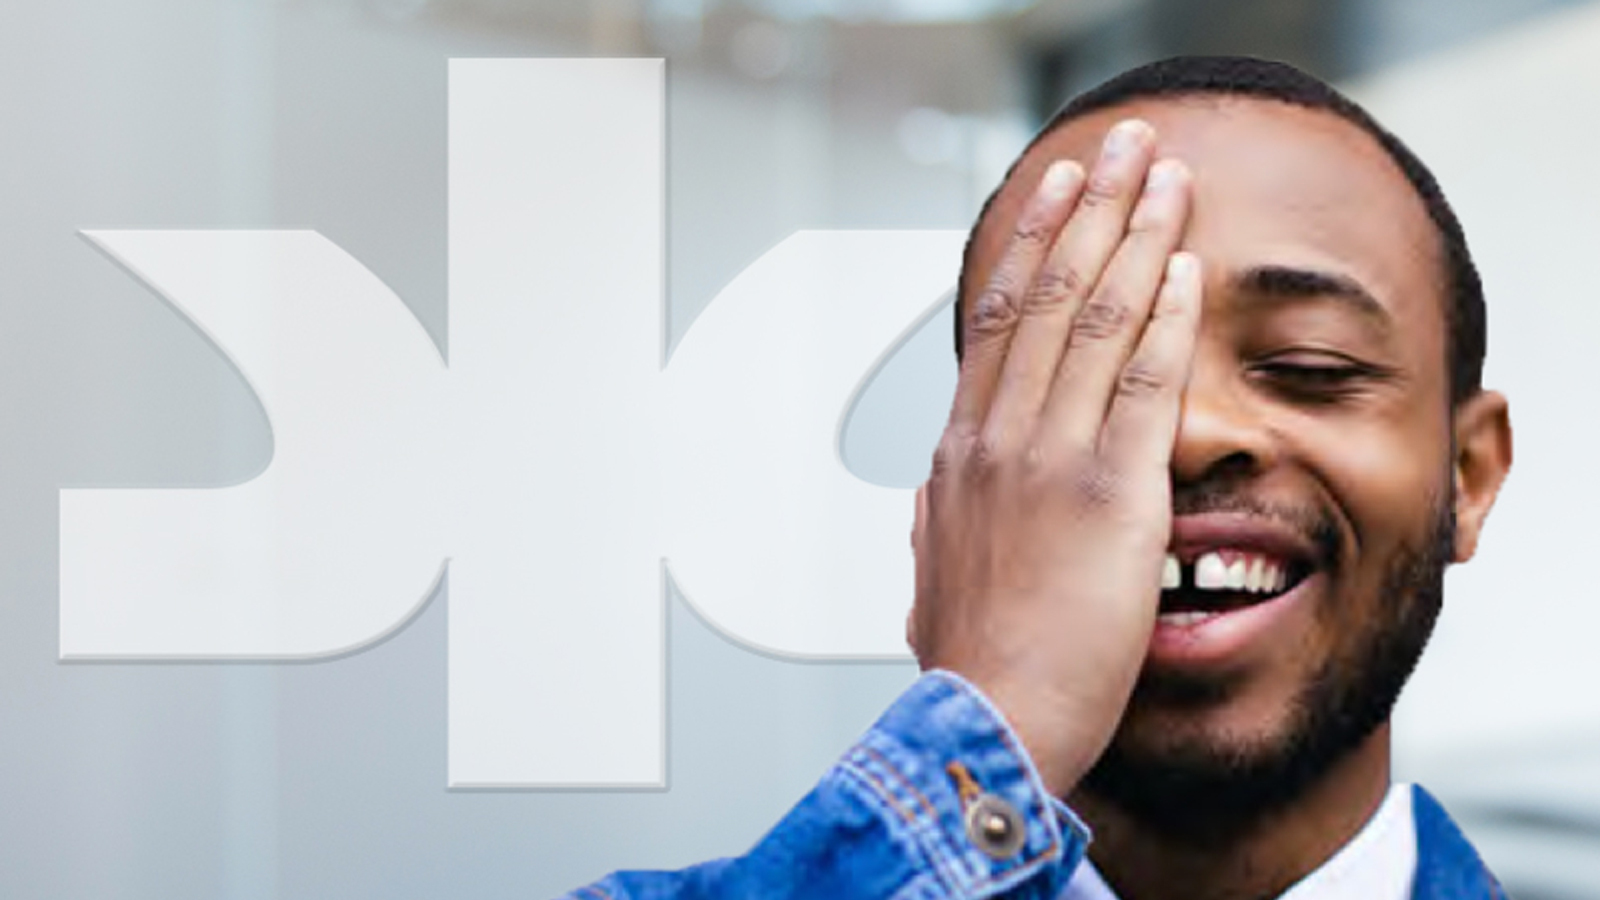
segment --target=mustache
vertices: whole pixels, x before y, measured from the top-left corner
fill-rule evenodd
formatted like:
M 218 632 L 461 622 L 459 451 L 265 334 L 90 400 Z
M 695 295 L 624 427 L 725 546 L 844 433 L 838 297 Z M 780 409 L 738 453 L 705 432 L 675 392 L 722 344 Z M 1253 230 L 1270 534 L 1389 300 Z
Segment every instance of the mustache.
M 1319 566 L 1330 566 L 1343 558 L 1345 539 L 1331 512 L 1321 506 L 1297 505 L 1266 501 L 1245 492 L 1236 486 L 1214 481 L 1175 485 L 1172 490 L 1172 511 L 1174 516 L 1197 515 L 1211 513 L 1239 514 L 1272 521 L 1295 531 L 1317 548 Z

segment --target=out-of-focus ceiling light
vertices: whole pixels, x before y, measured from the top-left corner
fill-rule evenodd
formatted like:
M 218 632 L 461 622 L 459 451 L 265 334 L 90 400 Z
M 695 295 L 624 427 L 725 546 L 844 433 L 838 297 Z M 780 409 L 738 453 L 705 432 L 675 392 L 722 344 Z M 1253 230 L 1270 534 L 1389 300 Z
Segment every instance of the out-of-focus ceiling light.
M 843 21 L 868 22 L 952 22 L 980 20 L 1019 12 L 1036 4 L 1037 0 L 745 0 L 746 5 L 778 18 L 796 20 L 826 17 Z

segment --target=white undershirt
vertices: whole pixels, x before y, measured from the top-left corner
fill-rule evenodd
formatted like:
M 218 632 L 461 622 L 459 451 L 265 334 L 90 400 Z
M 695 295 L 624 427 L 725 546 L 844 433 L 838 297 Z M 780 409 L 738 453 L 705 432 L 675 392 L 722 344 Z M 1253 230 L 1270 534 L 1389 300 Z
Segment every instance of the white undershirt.
M 1280 896 L 1278 900 L 1409 900 L 1416 869 L 1417 846 L 1412 807 L 1413 790 L 1409 784 L 1398 784 L 1391 787 L 1379 808 L 1355 837 L 1324 863 Z M 1059 900 L 1117 900 L 1116 896 L 1089 861 L 1085 859 Z

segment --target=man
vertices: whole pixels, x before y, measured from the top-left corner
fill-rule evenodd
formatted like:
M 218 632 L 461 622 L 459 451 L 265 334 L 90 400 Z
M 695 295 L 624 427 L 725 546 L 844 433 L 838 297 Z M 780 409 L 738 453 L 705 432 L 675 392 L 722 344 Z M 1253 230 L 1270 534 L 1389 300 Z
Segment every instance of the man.
M 926 674 L 750 854 L 674 873 L 620 873 L 578 896 L 1061 897 L 1074 899 L 1500 897 L 1499 887 L 1436 803 L 1420 790 L 1390 784 L 1388 714 L 1440 610 L 1444 565 L 1469 559 L 1512 458 L 1506 401 L 1480 387 L 1485 321 L 1480 287 L 1457 222 L 1425 167 L 1348 100 L 1291 67 L 1253 60 L 1188 58 L 1136 69 L 1076 99 L 1036 137 L 978 219 L 963 267 L 957 342 L 963 365 L 949 423 L 917 505 L 917 593 L 907 635 Z

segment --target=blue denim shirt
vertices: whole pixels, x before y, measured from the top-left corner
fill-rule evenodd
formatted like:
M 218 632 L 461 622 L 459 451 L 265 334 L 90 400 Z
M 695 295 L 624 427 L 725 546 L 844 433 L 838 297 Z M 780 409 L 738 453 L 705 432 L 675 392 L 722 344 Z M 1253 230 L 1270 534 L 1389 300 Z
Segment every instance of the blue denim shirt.
M 715 897 L 919 898 L 1052 898 L 1063 889 L 1087 849 L 1088 832 L 1066 807 L 1048 794 L 1014 733 L 985 697 L 960 677 L 943 671 L 924 674 L 824 776 L 818 785 L 745 856 L 702 864 L 679 872 L 622 872 L 568 895 L 586 900 Z
M 1063 803 L 1047 794 L 1027 754 L 999 711 L 971 684 L 950 672 L 926 672 L 824 776 L 818 785 L 745 856 L 713 861 L 675 872 L 618 872 L 566 896 L 586 900 L 687 900 L 691 898 L 892 898 L 896 900 L 1005 897 L 1051 900 L 1063 892 L 1086 852 L 1090 832 Z M 1466 840 L 1432 798 L 1418 788 L 1414 805 L 1419 845 L 1413 900 L 1496 900 L 1504 895 Z

